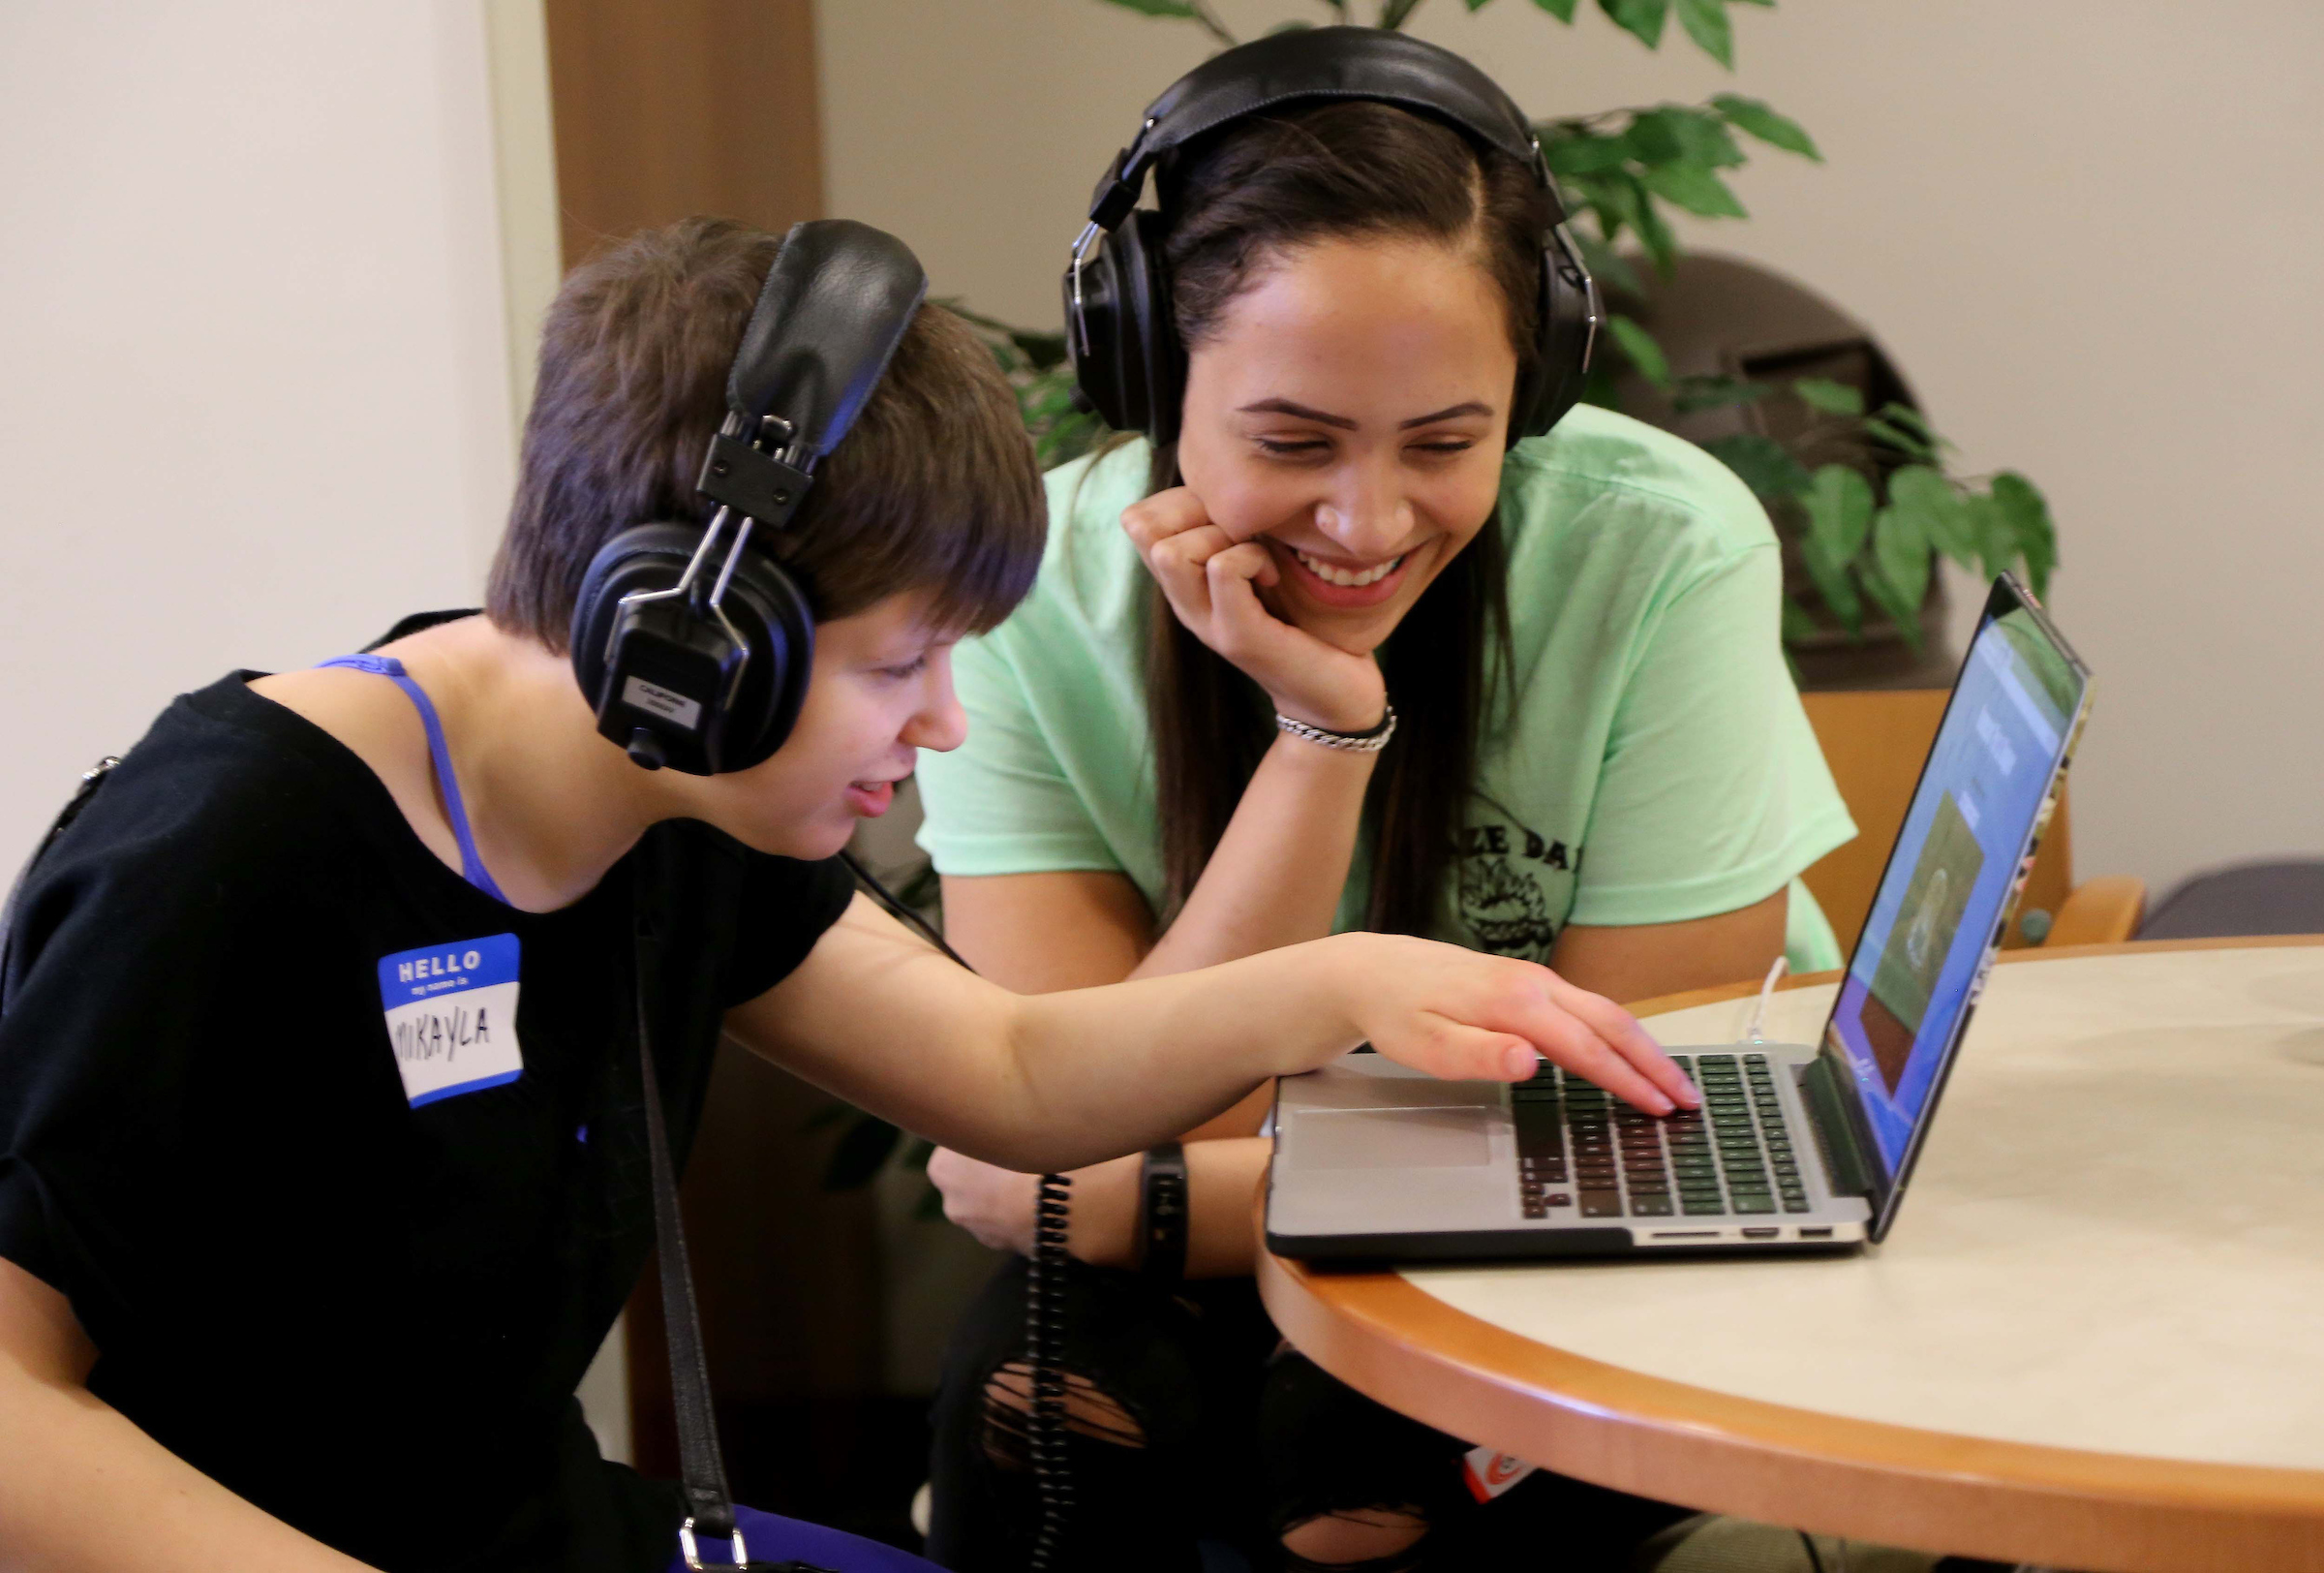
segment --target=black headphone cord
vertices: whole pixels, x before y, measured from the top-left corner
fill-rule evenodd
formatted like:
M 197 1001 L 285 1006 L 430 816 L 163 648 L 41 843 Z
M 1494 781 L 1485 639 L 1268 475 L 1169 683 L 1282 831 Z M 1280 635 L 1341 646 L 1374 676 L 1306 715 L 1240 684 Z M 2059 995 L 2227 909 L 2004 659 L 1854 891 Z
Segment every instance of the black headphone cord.
M 1057 1174 L 1041 1175 L 1036 1191 L 1034 1242 L 1026 1275 L 1025 1347 L 1028 1380 L 1027 1450 L 1040 1507 L 1040 1520 L 1025 1564 L 1028 1573 L 1045 1573 L 1050 1567 L 1074 1499 L 1065 1446 L 1065 1381 L 1063 1373 L 1070 1178 Z M 912 929 L 965 971 L 975 972 L 924 917 L 901 901 L 848 849 L 839 855 L 860 884 L 893 916 Z

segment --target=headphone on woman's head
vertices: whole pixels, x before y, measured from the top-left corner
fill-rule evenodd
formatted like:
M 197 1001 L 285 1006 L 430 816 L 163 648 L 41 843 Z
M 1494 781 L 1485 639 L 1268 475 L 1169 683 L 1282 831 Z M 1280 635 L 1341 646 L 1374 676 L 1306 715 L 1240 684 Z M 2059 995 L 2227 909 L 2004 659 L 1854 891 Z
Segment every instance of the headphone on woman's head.
M 814 467 L 845 435 L 889 362 L 927 292 L 927 277 L 913 254 L 894 236 L 853 221 L 816 221 L 793 226 L 775 259 L 727 377 L 727 416 L 709 447 L 696 490 L 718 506 L 708 525 L 661 521 L 631 526 L 604 544 L 592 560 L 576 601 L 568 641 L 575 675 L 596 712 L 598 729 L 641 766 L 706 775 L 749 769 L 772 756 L 789 734 L 804 700 L 812 662 L 813 621 L 807 597 L 771 550 L 812 483 Z
M 1163 156 L 1232 122 L 1262 113 L 1337 100 L 1376 101 L 1431 116 L 1534 169 L 1547 196 L 1551 218 L 1544 235 L 1535 361 L 1514 391 L 1508 440 L 1545 433 L 1579 399 L 1601 318 L 1595 285 L 1567 228 L 1563 202 L 1523 111 L 1487 77 L 1454 53 L 1399 33 L 1354 25 L 1278 33 L 1227 50 L 1179 79 L 1149 106 L 1138 135 L 1101 176 L 1064 280 L 1067 343 L 1080 387 L 1101 416 L 1116 430 L 1144 432 L 1159 444 L 1176 439 L 1185 380 L 1185 353 L 1175 330 L 1161 257 L 1164 229 L 1160 214 L 1136 207 L 1147 174 Z

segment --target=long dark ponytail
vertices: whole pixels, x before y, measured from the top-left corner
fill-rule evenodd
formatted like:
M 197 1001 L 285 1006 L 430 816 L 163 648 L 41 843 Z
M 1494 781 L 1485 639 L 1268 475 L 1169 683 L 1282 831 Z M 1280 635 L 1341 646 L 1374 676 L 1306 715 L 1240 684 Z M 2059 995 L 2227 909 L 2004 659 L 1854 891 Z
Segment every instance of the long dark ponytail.
M 1354 102 L 1239 123 L 1209 144 L 1191 147 L 1158 173 L 1158 198 L 1169 227 L 1163 253 L 1180 342 L 1198 346 L 1269 258 L 1325 238 L 1419 236 L 1472 251 L 1502 291 L 1521 377 L 1532 357 L 1545 202 L 1531 170 L 1434 121 L 1384 104 Z M 1425 934 L 1434 926 L 1497 691 L 1506 697 L 1510 665 L 1505 544 L 1496 514 L 1425 590 L 1379 652 L 1383 674 L 1401 722 L 1371 781 L 1363 817 L 1373 872 L 1365 926 L 1376 931 Z M 1167 921 L 1195 887 L 1273 734 L 1270 713 L 1257 686 L 1180 625 L 1157 588 L 1151 593 L 1147 680 L 1166 874 Z M 1154 449 L 1150 489 L 1179 484 L 1175 445 Z

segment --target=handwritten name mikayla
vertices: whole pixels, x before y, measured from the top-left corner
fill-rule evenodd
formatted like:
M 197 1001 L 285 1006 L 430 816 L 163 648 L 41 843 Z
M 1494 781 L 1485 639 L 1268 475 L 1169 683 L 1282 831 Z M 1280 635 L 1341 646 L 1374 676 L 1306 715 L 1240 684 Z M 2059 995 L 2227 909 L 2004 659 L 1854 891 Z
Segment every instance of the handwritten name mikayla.
M 450 1064 L 460 1049 L 492 1041 L 488 1007 L 471 1011 L 455 1004 L 443 1013 L 429 1011 L 413 1020 L 398 1022 L 394 1029 L 394 1050 L 400 1061 L 424 1062 L 440 1059 Z

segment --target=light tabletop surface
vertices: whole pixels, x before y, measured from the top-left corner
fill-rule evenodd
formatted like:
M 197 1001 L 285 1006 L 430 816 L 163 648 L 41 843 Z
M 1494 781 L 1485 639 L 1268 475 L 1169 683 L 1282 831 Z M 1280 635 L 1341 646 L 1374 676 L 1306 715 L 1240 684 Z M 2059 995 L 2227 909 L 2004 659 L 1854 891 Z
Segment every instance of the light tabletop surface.
M 2132 1573 L 2234 1567 L 2324 1570 L 2324 942 L 2307 941 L 2029 952 L 1995 971 L 1892 1232 L 1884 1245 L 1846 1256 L 1630 1260 L 1333 1275 L 1267 1260 L 1262 1284 L 1287 1335 L 1353 1384 L 1430 1423 L 1571 1473 L 1697 1505 L 1920 1547 Z M 1647 1017 L 1667 1046 L 1733 1042 L 1749 1002 L 1732 999 Z M 1780 992 L 1769 1009 L 1769 1039 L 1814 1042 L 1834 994 L 1827 982 Z

